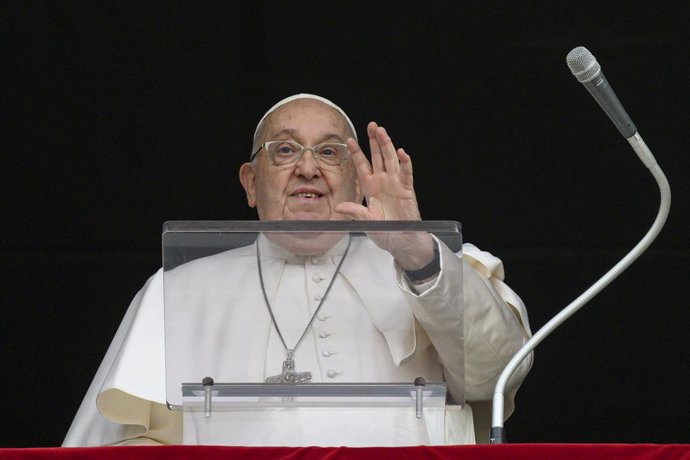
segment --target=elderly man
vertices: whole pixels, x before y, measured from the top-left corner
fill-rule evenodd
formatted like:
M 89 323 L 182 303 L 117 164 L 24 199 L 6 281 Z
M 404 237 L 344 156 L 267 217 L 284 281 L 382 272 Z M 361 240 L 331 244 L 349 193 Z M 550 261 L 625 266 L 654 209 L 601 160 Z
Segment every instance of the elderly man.
M 492 391 L 499 372 L 530 334 L 525 308 L 517 295 L 504 284 L 501 260 L 466 244 L 461 258 L 427 234 L 417 234 L 407 240 L 380 237 L 350 246 L 339 257 L 328 252 L 338 244 L 323 245 L 307 239 L 297 248 L 264 237 L 243 252 L 232 253 L 237 286 L 251 282 L 241 276 L 260 277 L 265 309 L 251 302 L 238 302 L 237 308 L 251 324 L 266 323 L 266 340 L 242 333 L 247 325 L 229 321 L 225 337 L 241 337 L 247 349 L 259 351 L 251 377 L 237 375 L 237 381 L 260 381 L 269 376 L 286 356 L 324 370 L 315 374 L 313 382 L 340 378 L 344 381 L 408 381 L 410 376 L 419 375 L 448 382 L 451 397 L 463 386 L 469 405 L 447 419 L 458 424 L 464 433 L 455 440 L 487 442 Z M 371 121 L 367 128 L 372 162 L 368 161 L 356 140 L 355 129 L 346 114 L 335 104 L 318 96 L 301 94 L 282 100 L 267 112 L 257 126 L 251 159 L 240 167 L 240 178 L 250 207 L 256 207 L 260 220 L 421 220 L 414 190 L 411 158 L 403 149 L 396 149 L 384 128 Z M 181 443 L 180 414 L 165 409 L 162 309 L 163 285 L 160 271 L 151 279 L 133 301 L 65 440 L 65 445 Z M 343 301 L 338 311 L 349 319 L 341 346 L 361 352 L 342 360 L 338 372 L 321 365 L 322 356 L 304 335 L 328 337 L 311 325 L 323 302 L 302 322 L 293 319 L 300 315 L 275 316 L 273 310 L 282 289 L 294 289 L 283 269 L 272 284 L 270 295 L 264 285 L 259 248 L 263 251 L 286 251 L 299 256 L 321 254 L 331 257 L 334 265 L 330 283 Z M 391 298 L 389 305 L 372 307 L 360 290 L 356 272 L 346 265 L 359 257 L 384 268 L 389 257 L 396 271 L 378 281 L 380 290 Z M 212 287 L 220 258 L 228 255 L 214 256 L 175 271 L 178 278 L 196 276 Z M 464 318 L 457 318 L 455 307 L 444 303 L 444 296 L 455 288 L 464 290 Z M 514 394 L 531 365 L 527 359 L 515 375 L 506 398 L 507 413 L 512 411 Z M 465 350 L 457 343 L 464 327 Z M 264 444 L 284 444 L 281 438 L 269 439 Z M 452 281 L 463 278 L 462 287 Z M 256 253 L 255 259 L 241 258 Z M 289 346 L 283 335 L 291 337 Z

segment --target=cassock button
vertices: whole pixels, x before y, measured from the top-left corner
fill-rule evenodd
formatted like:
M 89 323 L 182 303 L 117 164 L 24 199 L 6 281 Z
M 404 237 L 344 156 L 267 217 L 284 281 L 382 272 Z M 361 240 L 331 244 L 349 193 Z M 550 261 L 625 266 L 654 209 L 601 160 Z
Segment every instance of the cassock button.
M 318 273 L 314 273 L 312 276 L 312 280 L 317 283 L 321 282 L 324 279 Z
M 331 317 L 323 314 L 320 314 L 316 316 L 319 321 L 326 321 L 326 320 Z
M 335 354 L 335 352 L 332 352 L 328 350 L 323 350 L 322 352 L 322 356 L 327 358 Z
M 319 337 L 322 338 L 326 338 L 330 336 L 331 334 L 327 332 L 323 331 L 319 333 Z
M 323 295 L 321 294 L 317 294 L 314 296 L 314 300 L 319 301 L 323 298 Z
M 334 378 L 339 375 L 343 373 L 342 372 L 338 372 L 332 369 L 329 369 L 326 374 L 329 378 Z

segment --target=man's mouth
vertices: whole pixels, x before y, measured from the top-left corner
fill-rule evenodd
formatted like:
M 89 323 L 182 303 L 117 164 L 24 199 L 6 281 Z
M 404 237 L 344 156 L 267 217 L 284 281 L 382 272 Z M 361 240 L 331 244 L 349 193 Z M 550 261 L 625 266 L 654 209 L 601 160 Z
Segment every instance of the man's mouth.
M 291 195 L 292 197 L 305 198 L 313 199 L 315 198 L 319 198 L 323 196 L 322 194 L 310 192 L 299 192 Z

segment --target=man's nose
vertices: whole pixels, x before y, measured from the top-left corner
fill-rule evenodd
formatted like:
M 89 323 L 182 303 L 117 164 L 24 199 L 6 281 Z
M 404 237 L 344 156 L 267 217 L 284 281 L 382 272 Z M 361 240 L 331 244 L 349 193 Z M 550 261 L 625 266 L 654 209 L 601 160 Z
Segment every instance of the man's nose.
M 314 152 L 312 149 L 305 149 L 303 153 L 301 158 L 297 162 L 295 168 L 295 173 L 302 176 L 307 178 L 316 177 L 320 176 L 321 172 Z

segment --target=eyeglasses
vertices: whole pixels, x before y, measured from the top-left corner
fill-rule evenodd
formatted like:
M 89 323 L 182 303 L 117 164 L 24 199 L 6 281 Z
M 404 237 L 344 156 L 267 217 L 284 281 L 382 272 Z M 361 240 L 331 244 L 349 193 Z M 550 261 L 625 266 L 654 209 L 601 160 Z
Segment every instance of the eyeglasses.
M 301 159 L 305 151 L 310 150 L 312 151 L 316 160 L 330 166 L 337 166 L 350 157 L 346 144 L 336 143 L 324 143 L 316 145 L 312 147 L 305 147 L 296 142 L 288 141 L 270 141 L 260 145 L 258 149 L 251 155 L 250 160 L 251 162 L 263 147 L 266 150 L 271 163 L 277 166 L 282 166 L 294 163 Z

